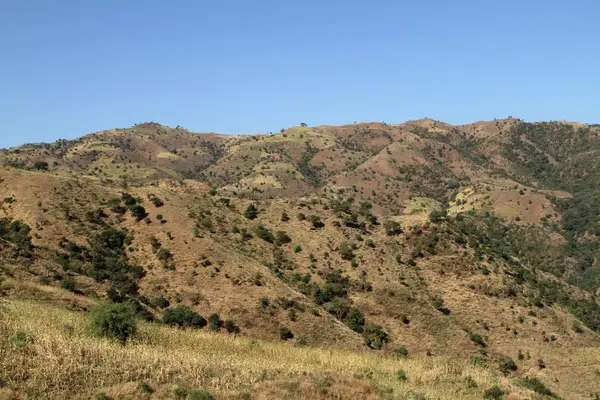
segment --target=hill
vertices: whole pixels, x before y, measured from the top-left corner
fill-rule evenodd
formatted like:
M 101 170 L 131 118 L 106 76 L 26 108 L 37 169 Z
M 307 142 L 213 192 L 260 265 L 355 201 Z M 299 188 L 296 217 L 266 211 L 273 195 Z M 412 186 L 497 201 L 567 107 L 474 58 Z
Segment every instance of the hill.
M 362 359 L 366 366 L 339 372 L 338 366 L 315 367 L 318 374 L 334 374 L 330 385 L 357 386 L 365 396 L 445 398 L 440 394 L 448 387 L 463 398 L 478 398 L 495 383 L 526 398 L 532 394 L 520 384 L 525 377 L 536 378 L 564 398 L 589 398 L 599 387 L 594 361 L 600 341 L 600 269 L 598 261 L 598 127 L 572 123 L 527 123 L 513 118 L 458 126 L 427 119 L 398 124 L 366 123 L 343 126 L 293 127 L 272 135 L 234 136 L 196 133 L 149 123 L 87 135 L 77 140 L 25 145 L 0 152 L 1 243 L 2 257 L 0 291 L 14 320 L 30 318 L 28 335 L 39 336 L 29 310 L 42 302 L 48 319 L 75 318 L 78 332 L 83 330 L 85 315 L 100 300 L 133 303 L 141 319 L 163 322 L 165 313 L 182 305 L 206 317 L 214 315 L 220 333 L 201 340 L 225 341 L 225 320 L 236 325 L 242 338 L 265 340 L 265 347 L 278 352 L 294 343 L 303 347 L 296 356 L 325 354 L 330 350 Z M 291 382 L 265 369 L 263 378 L 222 383 L 209 379 L 184 378 L 188 386 L 203 386 L 226 399 L 233 392 L 249 391 L 251 398 L 287 397 L 282 385 L 307 385 L 308 397 L 320 398 L 313 384 L 295 374 L 302 369 L 290 365 Z M 385 361 L 397 353 L 408 354 L 408 365 L 415 365 L 407 384 L 389 383 L 397 361 Z M 40 394 L 20 374 L 0 376 L 10 391 L 35 397 Z M 427 378 L 429 371 L 455 364 L 478 371 Z M 138 371 L 127 381 L 109 378 L 110 384 L 89 383 L 94 391 L 143 379 Z M 352 378 L 378 362 L 390 364 L 372 377 Z M 162 335 L 197 335 L 146 325 L 144 329 Z M 516 371 L 504 370 L 498 364 L 507 357 L 514 359 Z M 75 394 L 58 382 L 55 397 Z M 163 386 L 169 381 L 150 372 L 148 378 Z M 12 361 L 17 355 L 9 342 L 3 344 Z M 9 320 L 7 329 L 15 336 L 19 331 Z M 439 386 L 426 389 L 432 379 L 439 379 Z M 85 349 L 95 344 L 85 335 Z M 123 354 L 117 345 L 110 354 Z M 476 383 L 464 383 L 468 374 Z

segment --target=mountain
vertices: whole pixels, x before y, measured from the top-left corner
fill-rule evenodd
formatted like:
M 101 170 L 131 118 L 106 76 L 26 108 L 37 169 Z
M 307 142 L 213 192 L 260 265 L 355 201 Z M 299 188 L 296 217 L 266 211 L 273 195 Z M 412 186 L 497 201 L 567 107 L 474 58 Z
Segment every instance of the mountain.
M 125 129 L 114 129 L 48 144 L 29 144 L 0 151 L 0 195 L 3 215 L 0 224 L 2 260 L 0 294 L 19 316 L 38 304 L 50 318 L 69 319 L 64 309 L 87 311 L 100 299 L 118 303 L 133 303 L 139 316 L 149 321 L 165 321 L 164 314 L 183 306 L 216 322 L 216 329 L 225 332 L 225 320 L 246 340 L 280 341 L 327 351 L 379 357 L 384 363 L 401 353 L 399 363 L 418 363 L 420 375 L 401 385 L 376 376 L 373 398 L 441 398 L 442 388 L 451 387 L 462 398 L 480 398 L 493 381 L 519 398 L 555 393 L 566 398 L 588 398 L 597 391 L 600 338 L 600 267 L 598 263 L 600 224 L 600 144 L 600 126 L 562 122 L 528 123 L 513 118 L 456 126 L 426 118 L 401 124 L 363 123 L 341 126 L 299 126 L 264 135 L 219 135 L 144 123 Z M 258 399 L 293 395 L 268 392 L 285 378 L 269 369 L 269 377 L 224 387 L 209 378 L 199 381 L 223 398 L 245 390 Z M 40 396 L 22 375 L 6 373 L 0 379 L 16 395 Z M 462 372 L 440 376 L 438 388 L 426 377 L 435 362 L 459 363 Z M 4 371 L 17 370 L 14 357 L 0 361 Z M 100 386 L 116 386 L 126 383 L 113 376 Z M 64 388 L 52 392 L 57 396 L 81 395 Z M 507 356 L 515 362 L 516 371 L 506 367 Z M 353 378 L 338 370 L 335 379 Z M 291 366 L 284 376 L 297 378 Z M 164 385 L 154 374 L 150 376 L 160 388 Z M 39 380 L 45 371 L 31 372 Z M 47 355 L 36 353 L 42 363 Z

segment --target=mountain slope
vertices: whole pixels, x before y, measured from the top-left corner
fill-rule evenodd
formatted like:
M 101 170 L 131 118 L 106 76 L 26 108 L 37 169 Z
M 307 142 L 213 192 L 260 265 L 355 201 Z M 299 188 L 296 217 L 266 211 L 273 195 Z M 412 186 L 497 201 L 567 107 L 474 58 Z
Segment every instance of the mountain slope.
M 152 123 L 87 135 L 78 140 L 26 146 L 3 151 L 0 158 L 6 166 L 0 171 L 0 196 L 4 215 L 0 225 L 3 258 L 1 292 L 6 296 L 90 309 L 90 297 L 135 302 L 139 314 L 149 320 L 160 320 L 165 310 L 180 306 L 238 324 L 243 336 L 273 341 L 282 338 L 282 328 L 291 331 L 295 343 L 386 353 L 404 346 L 410 356 L 456 358 L 495 368 L 503 357 L 511 356 L 519 366 L 515 376 L 536 376 L 566 398 L 583 398 L 594 391 L 596 379 L 583 350 L 600 345 L 600 307 L 595 296 L 599 286 L 595 221 L 595 190 L 585 189 L 596 178 L 595 149 L 596 127 L 567 124 L 528 124 L 511 119 L 454 126 L 431 120 L 412 121 L 398 125 L 376 123 L 331 127 L 294 127 L 274 135 L 232 136 L 193 133 Z M 539 131 L 569 139 L 567 147 L 550 140 Z M 585 168 L 581 164 L 582 150 L 589 152 Z M 574 379 L 574 371 L 586 378 Z

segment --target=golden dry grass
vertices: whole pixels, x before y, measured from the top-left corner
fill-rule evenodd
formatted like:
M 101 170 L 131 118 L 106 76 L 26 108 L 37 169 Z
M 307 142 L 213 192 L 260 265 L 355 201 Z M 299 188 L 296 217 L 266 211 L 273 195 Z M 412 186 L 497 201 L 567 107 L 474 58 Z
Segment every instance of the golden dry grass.
M 383 356 L 378 353 L 295 347 L 282 343 L 267 343 L 202 331 L 179 330 L 157 325 L 142 323 L 138 339 L 124 346 L 112 341 L 93 337 L 88 330 L 88 314 L 64 310 L 30 302 L 6 300 L 0 303 L 0 371 L 7 388 L 32 398 L 90 398 L 102 392 L 117 393 L 129 384 L 135 392 L 140 382 L 147 382 L 157 390 L 154 395 L 163 398 L 174 398 L 173 388 L 180 387 L 206 388 L 218 398 L 314 398 L 403 398 L 412 398 L 419 393 L 429 399 L 480 399 L 483 391 L 499 381 L 490 371 L 459 362 L 435 358 L 419 358 L 403 360 Z M 408 381 L 398 380 L 395 373 L 400 369 L 406 370 Z

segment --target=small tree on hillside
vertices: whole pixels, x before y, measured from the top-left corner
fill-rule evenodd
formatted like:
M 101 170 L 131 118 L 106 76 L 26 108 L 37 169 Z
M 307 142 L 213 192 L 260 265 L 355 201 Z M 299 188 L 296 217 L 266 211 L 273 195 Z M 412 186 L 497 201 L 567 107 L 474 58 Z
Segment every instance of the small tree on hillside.
M 93 310 L 91 318 L 91 330 L 96 336 L 118 339 L 124 344 L 127 340 L 135 335 L 137 328 L 137 323 L 134 308 L 128 303 L 116 303 L 114 304 L 106 304 L 99 306 Z
M 258 215 L 258 211 L 257 207 L 253 204 L 250 204 L 246 209 L 244 213 L 244 216 L 248 219 L 252 220 L 256 218 Z

